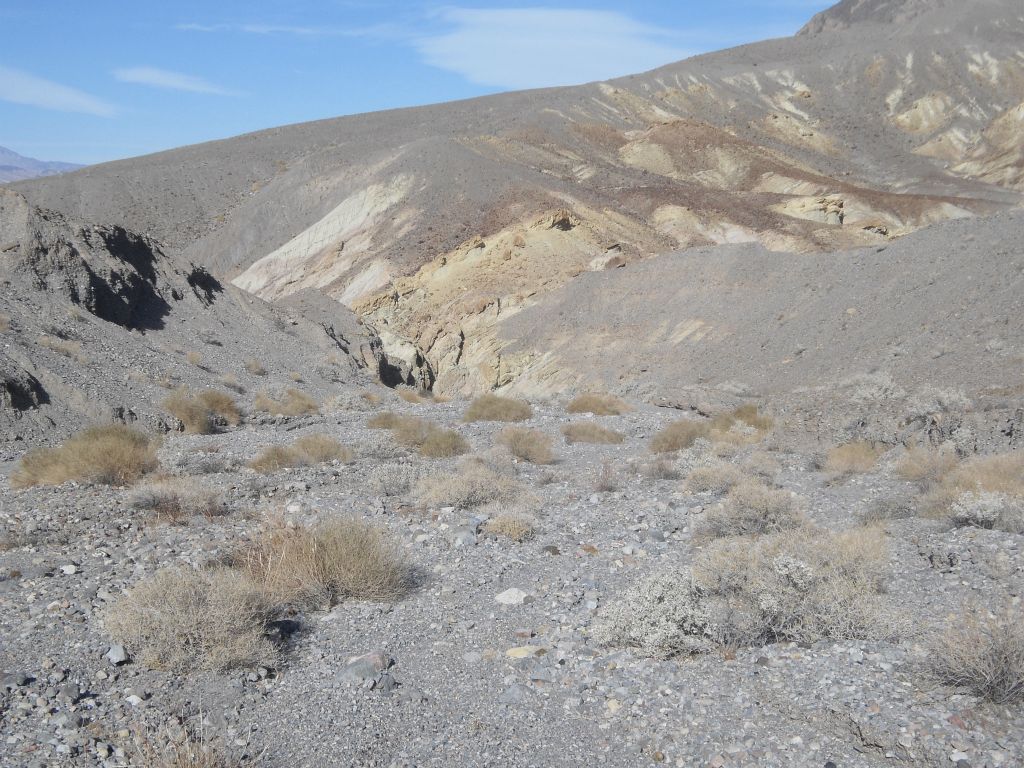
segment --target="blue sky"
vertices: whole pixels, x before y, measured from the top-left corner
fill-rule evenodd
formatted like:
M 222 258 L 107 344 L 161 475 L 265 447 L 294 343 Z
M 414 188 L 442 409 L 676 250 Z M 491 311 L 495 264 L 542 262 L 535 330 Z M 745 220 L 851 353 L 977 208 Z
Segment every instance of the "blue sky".
M 518 4 L 515 0 L 446 3 L 421 0 L 248 0 L 150 2 L 139 0 L 0 0 L 0 145 L 36 158 L 88 163 L 136 155 L 274 126 L 347 114 L 464 98 L 511 89 L 572 84 L 639 72 L 699 53 L 794 32 L 814 13 L 832 4 L 827 0 L 732 0 L 728 2 L 573 0 Z

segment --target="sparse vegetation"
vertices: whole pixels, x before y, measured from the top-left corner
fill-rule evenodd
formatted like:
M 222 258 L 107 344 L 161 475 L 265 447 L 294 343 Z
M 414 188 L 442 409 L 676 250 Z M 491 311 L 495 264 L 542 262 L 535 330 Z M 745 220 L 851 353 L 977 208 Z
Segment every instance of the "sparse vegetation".
M 1024 701 L 1024 624 L 1017 609 L 1011 609 L 999 614 L 980 617 L 976 615 L 959 616 L 946 632 L 934 641 L 928 655 L 930 672 L 943 684 L 966 688 L 978 697 L 1002 705 L 1016 704 Z
M 319 404 L 312 397 L 300 390 L 293 388 L 288 388 L 281 399 L 275 400 L 265 393 L 259 393 L 255 399 L 253 405 L 254 410 L 271 414 L 294 417 L 319 413 Z
M 621 444 L 624 440 L 624 435 L 591 422 L 576 422 L 563 427 L 562 432 L 567 443 L 571 444 L 578 443 L 603 444 Z
M 521 492 L 522 486 L 512 478 L 494 471 L 475 458 L 462 461 L 457 471 L 427 475 L 419 480 L 415 489 L 415 494 L 419 502 L 428 506 L 439 506 L 450 505 L 465 509 L 493 502 L 511 503 Z
M 241 414 L 234 400 L 229 394 L 213 390 L 204 390 L 194 395 L 184 388 L 176 391 L 164 400 L 163 407 L 182 423 L 186 432 L 196 434 L 211 434 L 219 423 L 237 427 L 241 420 Z
M 27 487 L 37 485 L 57 485 L 72 480 L 93 482 L 111 485 L 129 485 L 158 466 L 156 455 L 158 440 L 125 425 L 108 425 L 88 428 L 74 435 L 59 447 L 33 450 L 27 453 L 11 477 L 12 486 Z
M 595 393 L 583 393 L 573 399 L 566 407 L 567 412 L 571 414 L 589 413 L 599 416 L 611 416 L 625 414 L 631 409 L 625 402 L 611 395 Z
M 506 538 L 518 543 L 522 543 L 532 537 L 535 529 L 527 516 L 515 513 L 504 513 L 491 518 L 483 526 L 484 533 L 497 537 Z
M 424 390 L 418 390 L 412 387 L 406 385 L 402 385 L 395 388 L 396 393 L 400 399 L 411 404 L 419 404 L 433 400 L 433 396 L 431 392 Z
M 703 493 L 707 492 L 724 493 L 739 483 L 744 479 L 743 472 L 735 465 L 720 461 L 713 464 L 695 467 L 688 476 L 685 483 L 685 489 L 692 493 Z
M 932 483 L 930 491 L 921 499 L 922 512 L 931 517 L 950 519 L 955 524 L 997 528 L 1014 531 L 1024 524 L 1021 520 L 1024 511 L 1024 451 L 975 457 L 956 465 L 946 474 Z
M 261 664 L 272 664 L 276 657 L 276 649 L 267 636 L 267 625 L 276 615 L 275 607 L 262 590 L 243 574 L 227 569 L 199 571 L 188 568 L 166 568 L 138 584 L 112 606 L 104 618 L 105 627 L 116 641 L 122 643 L 148 667 L 182 673 L 198 669 L 224 670 Z
M 208 519 L 224 514 L 225 507 L 218 492 L 197 483 L 192 478 L 172 477 L 162 477 L 137 487 L 128 497 L 128 504 L 134 508 L 151 511 L 160 520 L 176 523 L 185 521 L 196 516 L 202 516 Z
M 311 529 L 300 527 L 276 527 L 263 533 L 233 558 L 234 562 L 273 602 L 314 607 L 329 606 L 342 599 L 349 598 L 380 601 L 393 599 L 404 593 L 409 581 L 409 570 L 399 547 L 390 537 L 372 525 L 360 521 L 344 519 L 332 521 Z
M 826 471 L 840 475 L 859 474 L 869 472 L 876 466 L 879 457 L 884 450 L 881 446 L 865 441 L 855 441 L 835 447 L 828 451 L 824 465 Z
M 222 386 L 235 392 L 240 394 L 245 392 L 245 388 L 240 384 L 237 378 L 234 374 L 224 374 L 218 379 Z
M 527 402 L 491 394 L 486 394 L 477 398 L 471 403 L 464 416 L 464 420 L 468 422 L 479 421 L 490 421 L 513 422 L 525 421 L 532 417 L 532 409 Z
M 723 646 L 752 646 L 781 641 L 811 642 L 825 638 L 836 639 L 891 637 L 900 630 L 880 600 L 886 553 L 883 534 L 872 528 L 856 529 L 836 534 L 809 527 L 771 536 L 730 538 L 716 541 L 698 556 L 692 567 L 662 572 L 634 587 L 606 611 L 597 634 L 606 643 L 634 647 L 649 655 L 664 657 L 704 652 Z
M 5 314 L 0 314 L 0 333 L 5 333 L 9 331 L 11 327 L 11 320 L 9 316 Z
M 935 449 L 920 447 L 914 447 L 906 450 L 897 462 L 895 469 L 897 476 L 910 482 L 915 482 L 926 488 L 930 488 L 937 484 L 950 472 L 956 467 L 959 462 L 954 450 L 947 444 Z
M 301 373 L 294 371 L 289 373 L 289 377 L 293 382 L 298 383 L 303 383 L 304 379 Z
M 613 492 L 619 489 L 619 483 L 617 474 L 613 465 L 609 461 L 604 461 L 597 475 L 594 486 L 596 491 L 601 492 Z
M 756 480 L 742 479 L 734 485 L 723 502 L 709 510 L 700 528 L 700 533 L 714 538 L 778 533 L 797 528 L 805 522 L 798 509 L 796 501 L 789 491 L 771 488 Z
M 368 421 L 366 426 L 376 429 L 386 429 L 391 431 L 398 442 L 405 446 L 417 449 L 421 455 L 430 458 L 448 458 L 464 454 L 469 451 L 469 444 L 457 431 L 444 429 L 433 422 L 414 416 L 407 416 L 388 411 L 374 415 Z
M 707 438 L 710 433 L 710 426 L 708 422 L 689 419 L 682 419 L 668 425 L 652 437 L 650 444 L 651 450 L 656 453 L 667 453 L 679 451 L 689 448 L 700 438 Z
M 642 463 L 640 469 L 640 474 L 648 479 L 657 480 L 678 480 L 681 474 L 675 464 L 667 459 L 662 457 L 658 457 L 653 460 Z
M 82 352 L 81 344 L 79 342 L 49 335 L 42 335 L 38 340 L 39 345 L 49 350 L 73 359 L 81 364 L 87 363 L 88 359 Z
M 497 439 L 498 443 L 506 447 L 513 456 L 533 464 L 552 464 L 555 460 L 550 438 L 541 431 L 532 429 L 516 427 L 506 427 L 498 435 Z
M 299 438 L 290 446 L 275 445 L 266 448 L 248 465 L 254 470 L 264 473 L 271 473 L 282 469 L 314 465 L 335 461 L 346 463 L 351 461 L 354 457 L 353 451 L 327 435 L 313 433 Z
M 188 363 L 199 368 L 202 364 L 203 358 L 200 352 L 193 351 L 189 351 L 185 353 L 185 358 Z
M 246 370 L 250 375 L 262 377 L 267 375 L 267 371 L 263 364 L 260 360 L 254 358 L 246 361 L 244 366 Z

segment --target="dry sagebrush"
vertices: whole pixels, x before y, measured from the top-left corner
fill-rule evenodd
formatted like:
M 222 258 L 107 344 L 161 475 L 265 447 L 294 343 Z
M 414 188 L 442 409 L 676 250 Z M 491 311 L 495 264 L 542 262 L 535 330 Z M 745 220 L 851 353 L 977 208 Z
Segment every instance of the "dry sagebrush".
M 1001 705 L 1015 704 L 1024 701 L 1024 628 L 1019 609 L 1010 609 L 1003 613 L 992 615 L 958 617 L 955 624 L 931 643 L 928 659 L 929 670 L 936 679 L 944 684 L 966 688 L 979 697 Z
M 210 389 L 194 394 L 186 389 L 179 389 L 163 401 L 164 409 L 181 422 L 186 432 L 194 434 L 210 434 L 221 424 L 236 426 L 241 422 L 241 414 L 234 400 L 229 394 Z
M 58 485 L 71 480 L 84 481 L 113 485 L 130 485 L 158 466 L 156 454 L 159 443 L 157 439 L 124 425 L 109 425 L 88 428 L 74 435 L 59 447 L 33 450 L 26 454 L 11 477 L 11 484 L 16 487 L 27 487 L 37 485 Z
M 284 446 L 271 446 L 263 450 L 249 465 L 254 470 L 264 473 L 270 473 L 286 468 L 309 466 L 336 461 L 344 463 L 352 461 L 354 457 L 353 451 L 327 435 L 315 433 L 298 438 L 293 444 Z
M 778 533 L 797 528 L 805 522 L 797 501 L 789 491 L 771 488 L 756 480 L 744 479 L 733 486 L 722 503 L 710 509 L 699 529 L 701 534 L 714 538 Z
M 590 393 L 583 393 L 573 399 L 566 407 L 567 412 L 571 414 L 589 413 L 600 416 L 611 416 L 624 414 L 631 410 L 627 404 L 618 398 L 608 394 Z
M 577 422 L 563 427 L 562 432 L 568 444 L 580 443 L 599 444 L 620 444 L 624 442 L 624 436 L 620 433 L 591 422 Z
M 466 509 L 494 502 L 508 503 L 514 500 L 522 491 L 522 486 L 513 478 L 495 471 L 477 459 L 469 459 L 463 461 L 456 471 L 428 475 L 420 479 L 415 488 L 415 495 L 421 504 L 434 507 L 449 505 Z
M 305 392 L 295 388 L 287 388 L 284 393 L 279 399 L 275 399 L 264 393 L 259 393 L 253 403 L 253 410 L 268 413 L 272 415 L 281 415 L 293 417 L 316 414 L 320 409 L 319 403 Z
M 546 465 L 554 463 L 555 459 L 550 438 L 539 430 L 515 427 L 506 427 L 497 435 L 497 442 L 508 449 L 513 456 L 533 464 Z
M 388 411 L 376 415 L 367 422 L 367 426 L 374 429 L 385 429 L 391 431 L 397 442 L 407 447 L 414 448 L 422 455 L 429 458 L 448 458 L 464 454 L 469 451 L 469 444 L 458 432 L 442 428 L 434 422 L 414 416 L 407 416 Z
M 483 421 L 518 422 L 532 418 L 532 408 L 527 402 L 491 394 L 486 394 L 477 398 L 471 403 L 464 416 L 466 422 Z
M 162 477 L 139 486 L 131 492 L 127 500 L 131 507 L 152 512 L 158 519 L 173 522 L 181 522 L 197 516 L 202 516 L 208 519 L 224 514 L 225 506 L 218 492 L 210 488 L 197 483 L 193 478 L 173 477 Z

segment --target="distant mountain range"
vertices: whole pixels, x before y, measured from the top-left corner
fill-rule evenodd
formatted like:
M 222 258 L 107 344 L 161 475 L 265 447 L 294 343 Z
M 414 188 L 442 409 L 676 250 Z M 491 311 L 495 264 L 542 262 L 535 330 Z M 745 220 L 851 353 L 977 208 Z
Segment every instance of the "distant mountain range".
M 43 161 L 23 156 L 7 148 L 0 146 L 0 183 L 4 183 L 63 173 L 84 167 L 80 165 L 62 162 Z

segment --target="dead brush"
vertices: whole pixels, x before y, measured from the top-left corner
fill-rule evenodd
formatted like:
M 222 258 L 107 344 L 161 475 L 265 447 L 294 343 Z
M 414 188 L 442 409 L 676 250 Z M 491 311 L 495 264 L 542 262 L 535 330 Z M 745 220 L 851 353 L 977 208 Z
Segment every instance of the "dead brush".
M 921 507 L 924 515 L 933 518 L 950 518 L 955 504 L 966 501 L 969 494 L 999 494 L 1005 501 L 1007 506 L 1024 505 L 1024 450 L 1010 453 L 974 457 L 957 465 L 942 477 L 922 499 Z
M 181 422 L 186 432 L 194 434 L 212 434 L 219 424 L 237 426 L 241 421 L 241 414 L 234 400 L 229 394 L 213 390 L 204 390 L 193 395 L 187 388 L 180 388 L 164 400 L 163 407 L 175 418 Z
M 744 480 L 745 476 L 739 468 L 732 464 L 720 461 L 714 464 L 696 467 L 689 474 L 684 485 L 685 490 L 691 493 L 724 493 Z
M 407 416 L 388 411 L 375 415 L 366 423 L 369 428 L 390 430 L 398 443 L 417 450 L 422 455 L 429 458 L 448 458 L 465 454 L 469 451 L 469 444 L 457 431 L 444 429 L 435 423 L 415 416 Z
M 497 538 L 505 538 L 517 543 L 521 543 L 533 537 L 534 533 L 534 527 L 528 516 L 516 513 L 503 513 L 489 519 L 483 526 L 484 533 Z
M 133 508 L 150 511 L 161 521 L 180 523 L 197 516 L 201 516 L 209 520 L 225 514 L 227 510 L 218 492 L 197 483 L 191 478 L 164 476 L 139 486 L 129 495 L 127 502 Z
M 619 478 L 614 466 L 608 461 L 603 461 L 600 469 L 597 474 L 594 485 L 594 489 L 598 492 L 610 493 L 619 489 Z
M 497 435 L 497 442 L 506 448 L 515 457 L 533 464 L 544 465 L 554 464 L 555 460 L 550 438 L 541 431 L 532 429 L 515 427 L 506 427 Z
M 710 424 L 705 421 L 699 421 L 691 419 L 682 419 L 668 425 L 653 436 L 650 442 L 650 447 L 653 452 L 661 454 L 680 451 L 691 447 L 699 439 L 708 437 L 710 433 Z
M 824 464 L 825 471 L 841 476 L 867 473 L 874 469 L 880 456 L 885 450 L 884 446 L 865 441 L 855 441 L 831 448 L 828 452 Z
M 267 375 L 267 370 L 260 360 L 254 358 L 246 361 L 244 365 L 245 369 L 250 375 L 262 377 Z
M 316 465 L 336 461 L 343 463 L 351 462 L 355 456 L 353 451 L 327 435 L 315 433 L 298 438 L 293 444 L 285 446 L 279 445 L 267 447 L 249 464 L 250 468 L 262 473 L 271 473 L 282 469 Z
M 81 364 L 87 364 L 88 358 L 83 354 L 80 342 L 43 334 L 38 340 L 38 344 L 43 347 L 52 351 L 70 358 Z
M 242 768 L 243 763 L 215 746 L 200 725 L 198 733 L 187 732 L 183 740 L 177 734 L 172 735 L 167 727 L 160 729 L 136 729 L 130 749 L 134 754 L 135 764 L 142 765 L 148 768 Z
M 917 483 L 923 488 L 928 489 L 934 487 L 959 464 L 959 460 L 954 450 L 948 444 L 944 445 L 934 449 L 917 446 L 907 449 L 898 460 L 895 466 L 895 471 L 898 477 L 909 482 Z
M 271 414 L 293 417 L 316 414 L 320 409 L 319 403 L 309 395 L 296 388 L 287 388 L 281 398 L 276 400 L 267 394 L 262 392 L 258 394 L 253 403 L 254 410 Z
M 70 480 L 85 481 L 110 485 L 130 485 L 159 465 L 156 455 L 159 440 L 127 426 L 118 424 L 86 428 L 55 448 L 34 449 L 25 454 L 18 467 L 11 475 L 12 486 L 21 488 L 38 485 L 58 485 Z
M 429 507 L 435 507 L 451 505 L 463 509 L 467 509 L 489 503 L 511 503 L 523 492 L 523 486 L 510 476 L 495 471 L 478 459 L 468 458 L 462 460 L 456 471 L 428 475 L 419 479 L 415 487 L 414 493 L 419 503 Z
M 804 525 L 805 521 L 792 494 L 782 489 L 773 489 L 755 480 L 743 479 L 734 485 L 722 503 L 710 509 L 699 527 L 700 534 L 712 538 L 772 534 L 795 529 Z
M 591 422 L 578 422 L 566 425 L 561 429 L 567 444 L 581 443 L 610 445 L 623 443 L 625 438 L 621 433 L 603 427 Z
M 966 616 L 958 616 L 948 630 L 931 641 L 928 656 L 928 670 L 934 678 L 943 684 L 965 688 L 978 697 L 1000 705 L 1012 705 L 1024 701 L 1024 625 L 1021 621 L 1019 609 L 1009 609 L 1002 613 L 978 615 L 978 610 Z
M 267 636 L 268 625 L 277 615 L 276 608 L 256 585 L 243 574 L 224 568 L 203 571 L 175 567 L 162 569 L 133 587 L 105 613 L 104 626 L 114 640 L 121 643 L 147 667 L 183 674 L 199 669 L 226 670 L 260 664 L 273 665 L 278 651 Z
M 632 409 L 623 401 L 618 398 L 608 394 L 590 393 L 582 393 L 569 402 L 565 409 L 571 414 L 588 413 L 599 416 L 617 416 L 628 412 Z
M 464 416 L 465 422 L 486 421 L 517 422 L 529 420 L 532 416 L 532 408 L 527 402 L 491 394 L 486 394 L 477 398 L 471 403 Z
M 314 608 L 330 606 L 343 599 L 389 601 L 401 596 L 409 586 L 410 571 L 399 546 L 391 537 L 372 525 L 353 519 L 341 519 L 324 523 L 314 528 L 275 527 L 260 534 L 245 548 L 232 557 L 231 563 L 243 572 L 272 602 Z

